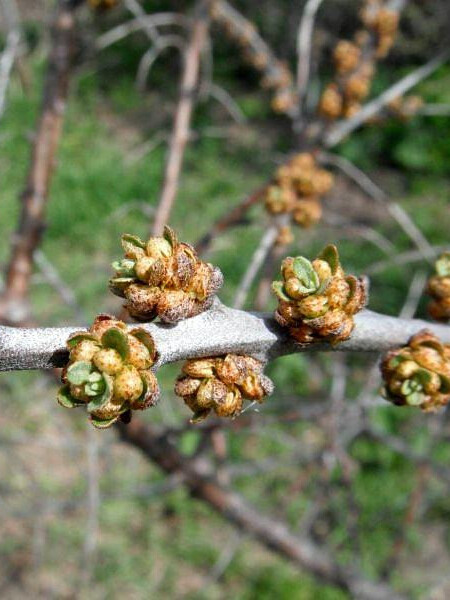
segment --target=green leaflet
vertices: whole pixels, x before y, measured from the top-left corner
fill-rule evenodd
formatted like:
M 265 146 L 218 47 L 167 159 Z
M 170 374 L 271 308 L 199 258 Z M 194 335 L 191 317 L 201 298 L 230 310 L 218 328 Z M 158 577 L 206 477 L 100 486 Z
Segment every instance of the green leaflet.
M 116 327 L 111 327 L 103 334 L 101 339 L 102 345 L 106 348 L 112 348 L 116 350 L 119 354 L 123 360 L 126 360 L 129 354 L 129 347 L 126 333 Z
M 81 341 L 85 340 L 89 340 L 94 341 L 98 343 L 98 341 L 96 337 L 88 332 L 76 332 L 69 337 L 67 341 L 67 345 L 70 349 L 74 347 Z
M 68 381 L 74 385 L 81 385 L 87 381 L 91 372 L 93 367 L 91 362 L 83 361 L 77 361 L 70 366 L 67 371 L 67 377 Z
M 337 248 L 335 245 L 329 244 L 331 245 L 326 246 L 318 256 L 319 259 L 326 261 L 329 265 L 331 269 L 333 275 L 335 274 L 339 266 L 339 256 Z
M 92 412 L 101 408 L 108 402 L 112 399 L 113 393 L 113 378 L 107 374 L 103 374 L 102 378 L 104 382 L 104 389 L 102 394 L 92 399 L 87 406 L 88 411 Z
M 59 389 L 57 396 L 57 400 L 60 405 L 66 408 L 72 408 L 85 404 L 82 402 L 77 400 L 71 396 L 70 389 L 70 385 L 66 384 Z

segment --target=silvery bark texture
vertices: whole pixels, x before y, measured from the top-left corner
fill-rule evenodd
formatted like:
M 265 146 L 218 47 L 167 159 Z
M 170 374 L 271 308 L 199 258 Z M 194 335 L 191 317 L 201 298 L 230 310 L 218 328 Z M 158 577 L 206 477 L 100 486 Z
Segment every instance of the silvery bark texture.
M 382 352 L 405 344 L 411 336 L 424 328 L 431 330 L 445 343 L 450 343 L 450 327 L 414 319 L 400 319 L 365 310 L 355 316 L 355 328 L 350 339 L 334 346 L 326 342 L 304 345 L 295 344 L 269 313 L 252 313 L 228 308 L 217 300 L 214 306 L 207 312 L 172 326 L 160 323 L 141 324 L 154 338 L 158 354 L 157 368 L 163 365 L 191 358 L 222 355 L 228 353 L 241 353 L 250 354 L 264 361 L 269 361 L 281 356 L 298 352 L 315 351 Z M 84 327 L 45 328 L 22 328 L 0 327 L 0 371 L 32 369 L 49 369 L 62 366 L 66 363 L 68 356 L 65 344 L 68 336 Z

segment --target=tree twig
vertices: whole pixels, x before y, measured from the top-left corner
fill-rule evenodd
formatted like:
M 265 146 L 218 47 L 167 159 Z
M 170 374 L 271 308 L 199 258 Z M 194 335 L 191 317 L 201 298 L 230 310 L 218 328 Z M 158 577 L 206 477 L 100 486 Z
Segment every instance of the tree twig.
M 447 48 L 424 65 L 410 73 L 392 86 L 372 101 L 368 103 L 351 118 L 336 123 L 327 133 L 324 138 L 324 147 L 331 148 L 338 144 L 353 131 L 373 117 L 390 102 L 403 95 L 409 90 L 431 74 L 447 61 L 450 55 L 450 49 Z
M 55 164 L 55 159 L 62 128 L 65 109 L 73 65 L 75 22 L 74 8 L 69 4 L 60 0 L 53 26 L 53 34 L 45 85 L 43 103 L 36 136 L 34 141 L 31 162 L 28 174 L 26 187 L 22 196 L 22 207 L 19 225 L 13 240 L 11 256 L 6 271 L 4 292 L 0 298 L 0 321 L 18 323 L 24 320 L 28 315 L 27 297 L 32 269 L 34 251 L 40 242 L 44 227 L 44 214 L 51 180 Z
M 304 6 L 302 18 L 299 27 L 297 37 L 297 53 L 298 57 L 297 68 L 297 90 L 299 97 L 299 117 L 302 111 L 302 105 L 307 92 L 308 85 L 310 74 L 310 69 L 312 45 L 312 39 L 316 14 L 324 0 L 308 0 Z
M 159 323 L 141 324 L 153 336 L 159 356 L 156 367 L 190 358 L 222 355 L 228 353 L 251 354 L 267 362 L 281 356 L 298 352 L 336 351 L 383 352 L 405 344 L 412 335 L 424 328 L 431 330 L 446 343 L 450 343 L 450 327 L 421 320 L 397 318 L 365 310 L 355 316 L 355 328 L 350 339 L 333 346 L 325 342 L 304 345 L 296 344 L 290 339 L 286 331 L 277 325 L 272 315 L 267 313 L 251 313 L 228 308 L 217 301 L 211 310 L 179 323 L 174 327 Z M 0 371 L 26 369 L 49 368 L 65 365 L 68 355 L 65 345 L 68 335 L 81 329 L 76 327 L 19 329 L 12 327 L 0 327 Z
M 236 292 L 233 304 L 233 308 L 240 309 L 244 306 L 248 293 L 260 269 L 277 238 L 278 234 L 278 225 L 272 224 L 266 231 L 262 237 L 258 246 L 252 257 L 242 280 Z
M 336 166 L 361 188 L 364 192 L 377 201 L 384 204 L 392 216 L 428 262 L 432 263 L 434 259 L 435 253 L 427 239 L 409 216 L 407 212 L 396 202 L 391 201 L 387 194 L 377 185 L 360 169 L 350 161 L 344 157 L 324 152 L 319 153 L 319 159 L 328 164 Z
M 0 5 L 0 11 L 3 15 L 4 20 L 7 26 L 8 34 L 7 32 L 6 43 L 0 58 L 0 119 L 4 113 L 6 102 L 6 96 L 11 74 L 19 49 L 21 37 L 17 8 L 13 0 L 3 0 Z
M 194 461 L 186 459 L 165 437 L 156 435 L 152 428 L 143 424 L 136 419 L 127 426 L 118 426 L 123 441 L 136 447 L 148 458 L 168 474 L 183 473 L 183 482 L 195 497 L 204 502 L 242 531 L 252 536 L 267 547 L 288 559 L 299 568 L 307 570 L 319 579 L 336 585 L 350 592 L 352 596 L 364 600 L 398 600 L 402 598 L 386 585 L 372 582 L 365 579 L 351 568 L 342 567 L 333 561 L 324 550 L 307 538 L 293 535 L 284 523 L 263 515 L 254 507 L 248 504 L 236 493 L 224 488 L 212 477 L 207 477 Z
M 186 49 L 181 83 L 180 98 L 176 111 L 172 136 L 169 147 L 169 152 L 166 165 L 162 190 L 153 225 L 153 235 L 160 235 L 169 217 L 176 195 L 185 150 L 188 140 L 195 93 L 199 77 L 201 52 L 206 40 L 208 23 L 207 14 L 207 6 L 204 0 L 200 0 L 197 6 L 197 13 L 193 23 L 189 42 Z

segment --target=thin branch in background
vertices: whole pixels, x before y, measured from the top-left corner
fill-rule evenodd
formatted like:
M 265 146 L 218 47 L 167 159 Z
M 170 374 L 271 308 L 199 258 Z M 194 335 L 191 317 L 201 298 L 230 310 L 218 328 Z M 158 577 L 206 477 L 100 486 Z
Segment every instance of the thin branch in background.
M 310 75 L 312 40 L 316 15 L 323 1 L 324 0 L 308 0 L 304 6 L 303 13 L 299 27 L 297 37 L 297 90 L 299 97 L 299 114 L 297 118 L 301 116 L 304 101 L 307 92 Z
M 249 505 L 236 493 L 223 488 L 213 477 L 206 475 L 203 470 L 192 461 L 180 454 L 176 447 L 168 441 L 165 436 L 158 436 L 151 427 L 143 424 L 136 419 L 127 426 L 117 427 L 123 441 L 135 447 L 168 474 L 180 473 L 184 474 L 184 483 L 194 496 L 207 504 L 240 530 L 253 537 L 271 550 L 286 558 L 301 569 L 305 569 L 322 581 L 326 581 L 348 591 L 352 596 L 365 600 L 398 600 L 402 597 L 386 585 L 368 581 L 353 569 L 348 567 L 341 567 L 328 556 L 327 552 L 307 538 L 293 535 L 285 524 L 261 513 L 254 507 Z
M 297 112 L 297 97 L 292 75 L 286 64 L 277 58 L 275 54 L 257 30 L 253 22 L 247 18 L 226 0 L 212 0 L 211 5 L 211 15 L 213 20 L 222 27 L 227 35 L 241 46 L 247 56 L 248 62 L 263 75 L 265 84 L 268 89 L 272 89 L 288 100 L 288 105 L 280 110 L 294 119 Z
M 66 284 L 54 266 L 45 255 L 41 249 L 37 248 L 34 253 L 33 257 L 36 264 L 46 280 L 57 292 L 65 304 L 71 308 L 79 321 L 86 320 L 86 316 L 75 296 L 72 287 Z
M 74 42 L 76 25 L 74 11 L 67 2 L 59 1 L 53 27 L 53 34 L 43 95 L 43 103 L 37 131 L 33 144 L 32 156 L 25 190 L 22 196 L 22 205 L 20 221 L 13 239 L 11 256 L 6 270 L 5 289 L 0 298 L 0 321 L 18 324 L 29 318 L 29 310 L 27 301 L 33 262 L 33 255 L 40 242 L 45 227 L 44 218 L 51 180 L 55 164 L 56 154 L 61 134 L 65 109 L 73 67 Z
M 262 237 L 258 246 L 249 262 L 247 269 L 242 280 L 237 289 L 233 303 L 233 308 L 237 309 L 241 309 L 244 305 L 251 287 L 268 254 L 275 243 L 277 238 L 279 229 L 278 225 L 272 224 L 266 231 Z
M 267 186 L 264 185 L 248 196 L 247 196 L 237 205 L 227 212 L 213 224 L 209 231 L 200 238 L 195 245 L 197 251 L 201 256 L 207 253 L 216 237 L 222 234 L 232 228 L 246 223 L 246 216 L 251 207 L 259 203 Z
M 424 116 L 450 116 L 450 104 L 434 104 L 428 103 L 418 109 L 417 114 Z
M 429 76 L 447 61 L 450 56 L 450 49 L 447 48 L 424 65 L 409 74 L 397 82 L 376 98 L 362 107 L 353 117 L 339 122 L 329 129 L 324 138 L 324 147 L 331 148 L 338 144 L 351 133 L 379 113 L 384 107 L 397 98 L 402 96 L 421 81 Z
M 0 120 L 5 110 L 7 93 L 9 85 L 11 74 L 14 64 L 19 52 L 21 37 L 19 16 L 15 0 L 2 0 L 0 3 L 0 12 L 3 16 L 7 31 L 6 43 L 0 58 Z
M 247 119 L 237 103 L 229 93 L 222 87 L 215 84 L 211 82 L 208 86 L 207 90 L 210 97 L 214 99 L 220 103 L 227 111 L 236 123 L 241 125 L 246 123 Z
M 264 267 L 263 273 L 258 286 L 255 297 L 254 306 L 256 310 L 265 310 L 271 294 L 271 286 L 277 266 L 280 262 L 282 257 L 285 253 L 285 248 L 281 245 L 273 245 L 267 257 Z
M 394 265 L 401 266 L 416 262 L 424 261 L 423 255 L 420 251 L 414 250 L 409 251 L 397 254 L 387 259 L 376 262 L 366 268 L 366 275 L 372 275 L 377 274 Z M 435 258 L 443 252 L 449 249 L 449 244 L 445 245 L 432 246 L 433 253 Z
M 410 239 L 416 246 L 421 253 L 423 258 L 432 264 L 435 254 L 433 248 L 420 230 L 402 207 L 396 202 L 392 202 L 384 191 L 380 188 L 361 170 L 350 161 L 344 157 L 323 152 L 319 154 L 319 159 L 328 164 L 336 166 L 361 188 L 365 192 L 371 197 L 384 205 Z
M 139 63 L 136 78 L 136 86 L 139 91 L 143 92 L 146 87 L 146 83 L 151 69 L 153 65 L 163 51 L 168 48 L 175 48 L 182 52 L 185 45 L 185 40 L 180 36 L 174 34 L 170 35 L 160 36 L 158 44 L 151 47 L 144 53 Z
M 181 82 L 180 98 L 176 111 L 173 130 L 165 171 L 163 185 L 159 202 L 155 215 L 152 231 L 153 235 L 160 235 L 169 219 L 178 188 L 179 181 L 185 150 L 189 137 L 189 133 L 196 89 L 198 84 L 200 67 L 200 56 L 206 40 L 208 27 L 207 6 L 204 0 L 197 2 L 195 18 L 192 27 L 190 38 L 185 51 L 184 64 Z
M 146 15 L 141 9 L 142 13 L 136 18 L 118 26 L 103 34 L 98 37 L 96 43 L 97 50 L 103 50 L 112 45 L 122 40 L 129 35 L 138 31 L 144 31 L 150 36 L 150 31 L 157 27 L 170 26 L 178 26 L 184 28 L 190 27 L 190 20 L 186 17 L 178 13 L 171 12 L 163 13 L 157 13 L 150 15 Z

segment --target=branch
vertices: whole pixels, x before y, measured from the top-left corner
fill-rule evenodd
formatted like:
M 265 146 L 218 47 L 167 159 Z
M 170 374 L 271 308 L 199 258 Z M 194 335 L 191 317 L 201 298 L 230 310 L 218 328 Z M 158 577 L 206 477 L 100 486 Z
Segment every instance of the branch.
M 4 113 L 6 102 L 6 96 L 14 63 L 18 54 L 21 36 L 17 8 L 15 4 L 12 0 L 3 0 L 0 9 L 8 30 L 5 47 L 0 58 L 0 119 Z
M 351 118 L 339 122 L 329 130 L 324 139 L 324 146 L 330 148 L 338 144 L 353 131 L 373 117 L 385 106 L 397 98 L 402 96 L 409 90 L 431 74 L 447 61 L 450 56 L 450 49 L 447 48 L 427 63 L 406 76 L 389 88 L 379 96 L 372 101 L 368 103 Z
M 156 367 L 190 358 L 222 355 L 228 353 L 241 353 L 254 355 L 262 360 L 269 361 L 281 356 L 298 352 L 327 351 L 383 352 L 405 344 L 411 336 L 426 327 L 439 336 L 444 343 L 450 343 L 450 327 L 418 320 L 400 319 L 365 310 L 355 316 L 355 327 L 351 339 L 333 346 L 325 342 L 306 345 L 295 344 L 289 337 L 288 333 L 277 324 L 270 313 L 251 313 L 229 308 L 217 301 L 211 310 L 172 326 L 160 323 L 148 323 L 140 325 L 150 332 L 154 339 L 159 355 Z M 65 364 L 68 356 L 65 344 L 69 335 L 83 327 L 45 328 L 24 328 L 0 327 L 0 371 L 61 367 Z
M 198 13 L 192 27 L 190 40 L 186 49 L 181 85 L 180 98 L 176 111 L 172 136 L 169 148 L 169 153 L 165 170 L 163 187 L 153 226 L 153 235 L 161 235 L 165 224 L 169 221 L 170 213 L 175 199 L 185 150 L 189 137 L 189 133 L 194 101 L 194 96 L 198 82 L 200 67 L 200 56 L 206 40 L 208 19 L 207 18 L 207 6 L 202 0 L 198 7 Z
M 298 57 L 297 74 L 297 89 L 299 96 L 299 109 L 301 112 L 303 101 L 306 95 L 310 74 L 310 69 L 312 45 L 312 39 L 316 15 L 323 1 L 324 0 L 308 0 L 304 7 L 303 14 L 298 31 L 297 38 L 297 53 Z
M 413 243 L 415 244 L 422 255 L 429 263 L 433 264 L 434 260 L 434 252 L 432 247 L 426 238 L 405 210 L 396 202 L 391 201 L 386 193 L 373 182 L 366 174 L 350 161 L 344 157 L 323 152 L 319 153 L 319 160 L 337 167 L 354 182 L 369 196 L 379 202 L 384 204 L 389 212 Z
M 293 98 L 296 98 L 296 91 L 292 76 L 287 66 L 277 58 L 275 54 L 266 42 L 258 32 L 253 22 L 248 19 L 229 3 L 225 0 L 213 0 L 212 5 L 211 16 L 224 30 L 228 36 L 238 42 L 246 52 L 248 61 L 262 74 L 267 82 L 279 82 L 274 85 L 268 83 L 267 87 L 273 87 Z M 297 113 L 297 106 L 293 105 L 284 112 L 294 118 Z
M 155 463 L 168 474 L 182 475 L 182 481 L 195 497 L 204 502 L 242 531 L 252 536 L 271 550 L 285 557 L 301 569 L 305 569 L 320 579 L 336 585 L 348 591 L 354 597 L 364 600 L 400 600 L 400 596 L 386 585 L 370 582 L 362 577 L 352 569 L 343 567 L 333 561 L 324 550 L 307 538 L 293 535 L 284 523 L 260 514 L 257 508 L 248 504 L 237 494 L 221 486 L 215 478 L 206 476 L 202 468 L 192 460 L 186 459 L 165 436 L 158 436 L 150 426 L 143 425 L 137 419 L 125 427 L 119 425 L 119 431 L 123 441 L 136 447 L 149 459 Z
M 27 317 L 26 299 L 28 292 L 33 263 L 33 254 L 40 242 L 45 225 L 44 214 L 54 167 L 57 149 L 61 133 L 73 62 L 75 22 L 74 9 L 67 3 L 60 0 L 53 26 L 53 33 L 43 97 L 43 104 L 33 148 L 26 186 L 22 196 L 22 209 L 18 228 L 13 240 L 12 251 L 5 277 L 5 291 L 0 299 L 0 321 L 19 322 Z
M 144 29 L 148 34 L 157 27 L 176 25 L 182 27 L 188 27 L 190 23 L 188 18 L 180 14 L 172 12 L 163 12 L 150 15 L 139 15 L 135 18 L 112 29 L 98 37 L 96 41 L 96 49 L 102 50 L 123 39 L 133 33 Z
M 229 229 L 236 226 L 245 224 L 246 220 L 246 215 L 250 208 L 260 201 L 267 185 L 263 185 L 237 205 L 227 212 L 214 223 L 209 231 L 203 236 L 199 240 L 195 245 L 196 250 L 200 255 L 204 255 L 209 249 L 215 238 Z

